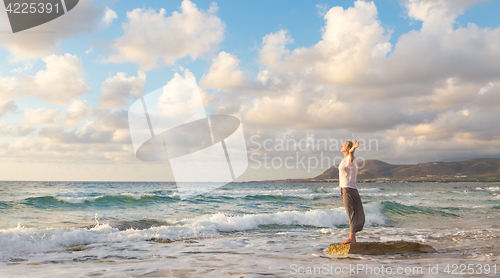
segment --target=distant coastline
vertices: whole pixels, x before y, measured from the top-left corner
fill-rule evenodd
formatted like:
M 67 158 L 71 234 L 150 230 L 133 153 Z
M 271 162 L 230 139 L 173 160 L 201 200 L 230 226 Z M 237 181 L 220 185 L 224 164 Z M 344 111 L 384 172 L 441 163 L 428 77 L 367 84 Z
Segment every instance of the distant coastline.
M 487 183 L 500 183 L 500 158 L 477 158 L 456 162 L 432 162 L 410 165 L 394 165 L 378 160 L 366 160 L 364 167 L 359 169 L 357 180 L 362 183 L 404 183 L 427 182 L 437 182 L 441 183 L 456 182 Z M 338 170 L 337 165 L 331 167 L 321 174 L 314 178 L 292 179 L 253 181 L 256 182 L 280 182 L 284 183 L 303 182 L 338 182 Z

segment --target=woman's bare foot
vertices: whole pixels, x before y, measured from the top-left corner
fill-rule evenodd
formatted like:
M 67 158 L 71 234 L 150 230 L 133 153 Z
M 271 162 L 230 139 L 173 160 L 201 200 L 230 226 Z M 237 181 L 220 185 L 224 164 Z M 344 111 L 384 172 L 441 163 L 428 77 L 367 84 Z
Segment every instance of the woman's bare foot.
M 354 243 L 357 241 L 354 239 L 348 238 L 348 239 L 340 243 L 341 244 Z
M 356 234 L 354 233 L 350 233 L 350 235 L 348 239 L 340 243 L 340 244 L 355 243 L 356 241 Z

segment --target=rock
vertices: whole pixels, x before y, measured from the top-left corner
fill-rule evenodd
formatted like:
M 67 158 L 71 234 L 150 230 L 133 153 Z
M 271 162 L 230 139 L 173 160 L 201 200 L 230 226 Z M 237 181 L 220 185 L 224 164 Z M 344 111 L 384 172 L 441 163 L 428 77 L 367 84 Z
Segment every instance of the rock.
M 88 247 L 82 246 L 72 246 L 74 247 L 70 247 L 65 250 L 76 252 L 81 251 L 88 249 L 86 248 Z
M 387 242 L 360 242 L 344 244 L 345 245 L 337 244 L 331 244 L 328 249 L 327 254 L 352 254 L 375 255 L 395 254 L 412 253 L 421 253 L 436 252 L 436 250 L 431 246 L 418 243 L 414 242 L 400 241 L 389 241 Z
M 233 238 L 239 237 L 243 237 L 241 236 L 227 236 L 223 237 L 219 236 L 214 236 L 210 237 L 201 237 L 185 238 L 181 238 L 174 240 L 168 238 L 164 239 L 160 238 L 153 238 L 155 237 L 148 239 L 145 240 L 150 242 L 165 243 L 172 243 L 178 241 L 183 241 L 186 243 L 199 243 L 199 242 L 195 240 L 205 239 L 224 238 L 230 238 L 235 237 Z
M 150 241 L 160 243 L 171 243 L 175 241 L 168 238 L 166 239 L 154 238 L 150 238 L 152 239 L 148 239 L 145 241 Z

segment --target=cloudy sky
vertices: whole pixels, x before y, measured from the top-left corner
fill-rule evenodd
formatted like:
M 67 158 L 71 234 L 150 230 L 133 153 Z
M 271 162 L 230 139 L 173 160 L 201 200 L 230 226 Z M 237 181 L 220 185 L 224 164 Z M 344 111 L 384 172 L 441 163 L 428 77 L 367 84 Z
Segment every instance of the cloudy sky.
M 287 1 L 130 1 L 83 0 L 66 15 L 34 28 L 13 34 L 3 4 L 0 10 L 0 143 L 0 180 L 106 180 L 161 181 L 172 180 L 172 172 L 166 163 L 142 162 L 135 157 L 128 127 L 127 110 L 134 101 L 172 81 L 194 77 L 198 83 L 207 114 L 232 114 L 241 120 L 248 148 L 249 168 L 238 180 L 254 180 L 305 177 L 314 177 L 329 167 L 341 154 L 338 148 L 347 139 L 363 140 L 357 156 L 364 159 L 376 159 L 395 164 L 411 164 L 432 161 L 455 161 L 478 157 L 500 157 L 500 1 L 460 0 Z

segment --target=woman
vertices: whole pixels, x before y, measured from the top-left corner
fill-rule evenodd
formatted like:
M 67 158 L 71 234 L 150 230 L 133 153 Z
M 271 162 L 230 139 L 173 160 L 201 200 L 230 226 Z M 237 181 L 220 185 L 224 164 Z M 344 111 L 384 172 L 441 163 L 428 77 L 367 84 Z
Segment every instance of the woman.
M 351 141 L 347 141 L 342 145 L 341 150 L 344 154 L 344 158 L 339 165 L 339 185 L 343 202 L 349 219 L 350 235 L 348 239 L 339 244 L 356 243 L 356 233 L 362 230 L 365 222 L 365 217 L 362 203 L 356 185 L 356 179 L 358 167 L 354 157 L 354 152 L 357 147 L 359 147 L 359 142 L 355 140 L 354 145 Z

